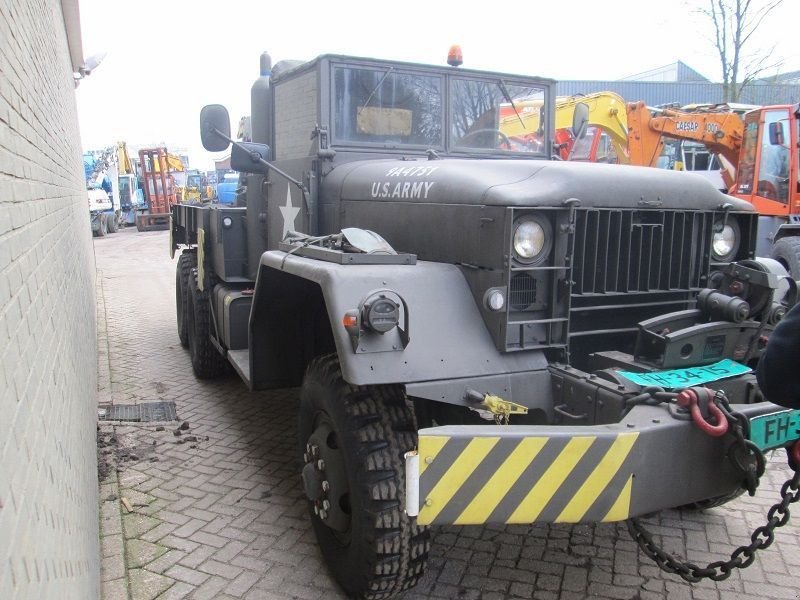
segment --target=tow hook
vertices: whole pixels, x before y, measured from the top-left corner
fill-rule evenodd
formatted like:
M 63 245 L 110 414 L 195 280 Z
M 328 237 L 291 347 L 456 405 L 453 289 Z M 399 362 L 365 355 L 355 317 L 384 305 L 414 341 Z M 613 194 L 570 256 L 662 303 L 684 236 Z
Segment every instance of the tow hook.
M 681 408 L 688 409 L 696 425 L 704 432 L 710 436 L 715 437 L 720 437 L 724 435 L 728 432 L 729 423 L 722 411 L 715 402 L 714 394 L 710 389 L 702 387 L 695 387 L 682 390 L 677 397 L 677 403 Z M 713 424 L 704 417 L 700 407 L 701 401 L 701 396 L 705 408 L 716 423 Z

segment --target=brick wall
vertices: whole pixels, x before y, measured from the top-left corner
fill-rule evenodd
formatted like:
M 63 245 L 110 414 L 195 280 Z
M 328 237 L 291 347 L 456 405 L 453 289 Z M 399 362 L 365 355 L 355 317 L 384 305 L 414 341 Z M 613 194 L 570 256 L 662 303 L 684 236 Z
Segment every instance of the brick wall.
M 0 599 L 91 599 L 99 596 L 96 448 L 96 340 L 93 250 L 89 228 L 74 88 L 60 0 L 0 0 Z

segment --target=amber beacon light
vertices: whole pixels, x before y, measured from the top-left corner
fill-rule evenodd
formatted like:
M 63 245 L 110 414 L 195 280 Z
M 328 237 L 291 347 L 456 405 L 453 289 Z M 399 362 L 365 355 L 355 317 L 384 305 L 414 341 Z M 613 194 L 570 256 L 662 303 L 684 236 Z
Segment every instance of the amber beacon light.
M 447 63 L 451 66 L 456 67 L 460 66 L 463 62 L 462 51 L 459 45 L 452 45 L 448 52 Z

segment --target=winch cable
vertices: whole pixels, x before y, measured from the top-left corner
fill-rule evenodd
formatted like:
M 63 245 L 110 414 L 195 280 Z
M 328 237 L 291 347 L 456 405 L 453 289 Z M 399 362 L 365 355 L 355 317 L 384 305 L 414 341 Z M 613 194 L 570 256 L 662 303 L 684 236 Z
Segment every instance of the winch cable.
M 682 561 L 660 547 L 638 518 L 628 519 L 626 523 L 629 533 L 646 555 L 655 561 L 662 570 L 676 574 L 688 582 L 695 583 L 705 579 L 720 581 L 727 579 L 734 569 L 744 569 L 754 563 L 756 551 L 769 547 L 773 543 L 776 528 L 784 526 L 790 518 L 789 506 L 800 499 L 800 441 L 796 441 L 792 446 L 786 448 L 789 465 L 793 472 L 792 477 L 783 484 L 780 492 L 781 500 L 768 510 L 766 524 L 755 529 L 751 535 L 750 544 L 739 547 L 732 552 L 728 560 L 711 562 L 703 568 L 689 561 Z M 725 435 L 719 433 L 724 427 L 735 439 L 728 453 L 735 468 L 743 473 L 743 486 L 751 496 L 755 494 L 759 479 L 764 472 L 766 461 L 762 451 L 749 438 L 749 422 L 744 415 L 732 410 L 724 393 L 718 391 L 712 396 L 708 388 L 689 388 L 678 393 L 678 403 L 691 411 L 692 418 L 705 433 L 714 436 Z M 698 390 L 707 390 L 700 393 L 707 395 L 709 413 L 715 415 L 716 423 L 711 424 L 703 416 L 699 406 L 700 400 Z

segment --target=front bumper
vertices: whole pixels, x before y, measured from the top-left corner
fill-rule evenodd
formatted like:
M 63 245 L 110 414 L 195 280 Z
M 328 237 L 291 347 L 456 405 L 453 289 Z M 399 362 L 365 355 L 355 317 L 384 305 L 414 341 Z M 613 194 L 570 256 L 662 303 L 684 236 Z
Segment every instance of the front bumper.
M 730 433 L 716 439 L 702 432 L 694 422 L 672 412 L 663 404 L 658 406 L 638 405 L 618 424 L 591 426 L 446 426 L 419 430 L 418 456 L 407 460 L 407 511 L 422 524 L 525 524 L 535 522 L 571 523 L 619 521 L 665 509 L 730 494 L 742 486 L 743 476 L 727 455 L 735 438 Z M 731 406 L 750 419 L 783 410 L 770 403 Z

